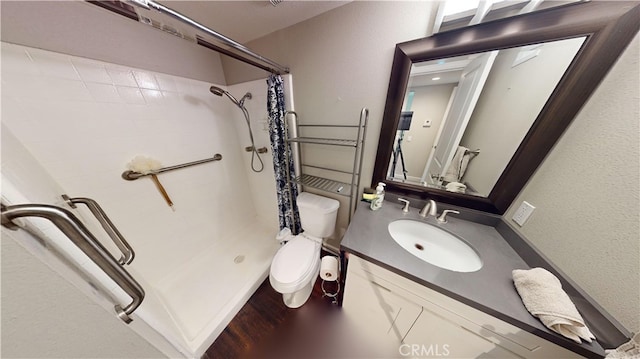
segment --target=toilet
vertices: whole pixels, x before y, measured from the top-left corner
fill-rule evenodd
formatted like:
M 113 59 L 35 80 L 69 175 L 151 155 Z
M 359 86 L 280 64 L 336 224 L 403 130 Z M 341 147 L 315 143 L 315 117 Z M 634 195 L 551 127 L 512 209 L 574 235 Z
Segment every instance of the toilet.
M 272 286 L 277 292 L 282 293 L 285 305 L 290 308 L 297 308 L 303 305 L 309 298 L 320 270 L 322 240 L 334 232 L 339 201 L 306 192 L 302 192 L 297 196 L 297 201 L 303 233 L 285 238 L 288 242 L 279 249 L 272 261 L 269 278 Z

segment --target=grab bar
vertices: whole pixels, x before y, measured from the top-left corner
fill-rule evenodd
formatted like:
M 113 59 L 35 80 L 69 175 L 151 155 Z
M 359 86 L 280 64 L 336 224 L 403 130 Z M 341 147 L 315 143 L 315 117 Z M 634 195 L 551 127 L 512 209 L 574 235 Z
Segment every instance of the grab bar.
M 132 298 L 132 302 L 124 308 L 118 303 L 114 307 L 119 318 L 128 324 L 132 321 L 130 315 L 137 309 L 144 299 L 145 293 L 143 289 L 131 275 L 121 266 L 117 262 L 73 213 L 66 209 L 50 205 L 40 204 L 21 204 L 23 205 L 2 206 L 1 213 L 1 225 L 14 231 L 21 228 L 11 221 L 23 217 L 37 217 L 44 218 L 50 221 L 58 228 L 102 270 L 121 288 Z
M 91 212 L 96 218 L 112 240 L 122 253 L 122 255 L 118 261 L 121 265 L 129 264 L 133 261 L 135 254 L 132 248 L 125 239 L 108 217 L 106 214 L 95 200 L 88 198 L 79 197 L 75 198 L 71 198 L 65 194 L 61 196 L 71 208 L 78 208 L 75 204 L 80 203 L 86 205 Z
M 215 154 L 214 157 L 195 161 L 163 168 L 154 171 L 147 174 L 145 174 L 129 170 L 123 172 L 121 176 L 123 179 L 131 181 L 148 175 L 157 174 L 169 171 L 183 168 L 191 166 L 209 162 L 222 160 L 222 154 Z

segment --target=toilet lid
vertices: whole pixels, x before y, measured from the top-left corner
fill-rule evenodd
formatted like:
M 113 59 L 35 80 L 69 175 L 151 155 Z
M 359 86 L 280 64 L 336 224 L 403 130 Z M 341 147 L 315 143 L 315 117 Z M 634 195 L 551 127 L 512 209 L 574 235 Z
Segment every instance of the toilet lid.
M 279 283 L 290 283 L 298 281 L 304 278 L 308 271 L 313 268 L 316 260 L 315 258 L 318 243 L 303 237 L 297 236 L 280 249 L 276 254 L 273 260 L 271 268 L 271 274 Z

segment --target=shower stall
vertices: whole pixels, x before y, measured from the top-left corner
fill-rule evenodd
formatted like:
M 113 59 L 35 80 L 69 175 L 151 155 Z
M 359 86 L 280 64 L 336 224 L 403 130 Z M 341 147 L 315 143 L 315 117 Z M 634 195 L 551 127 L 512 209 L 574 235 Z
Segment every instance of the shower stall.
M 270 263 L 279 246 L 274 237 L 278 230 L 277 205 L 270 151 L 261 155 L 265 163 L 263 172 L 251 171 L 252 153 L 245 151 L 245 147 L 270 147 L 267 127 L 266 80 L 258 80 L 227 87 L 216 85 L 225 94 L 252 94 L 234 102 L 220 100 L 210 92 L 210 83 L 2 42 L 2 185 L 2 203 L 7 206 L 28 203 L 46 204 L 65 209 L 77 216 L 111 255 L 117 259 L 120 252 L 91 212 L 82 206 L 72 210 L 61 196 L 89 197 L 98 203 L 135 252 L 135 258 L 123 267 L 144 291 L 144 298 L 138 308 L 130 314 L 131 324 L 111 323 L 120 330 L 133 330 L 167 357 L 200 357 L 268 275 Z M 15 231 L 2 227 L 2 233 L 76 286 L 79 291 L 115 318 L 114 304 L 131 302 L 131 298 L 72 246 L 63 234 L 51 224 L 39 219 L 23 218 L 22 229 Z M 209 157 L 218 152 L 223 156 L 221 160 L 159 174 L 175 205 L 175 213 L 168 208 L 148 177 L 126 182 L 121 176 L 128 160 L 139 154 L 153 156 L 166 167 Z M 31 314 L 39 309 L 21 311 L 30 301 L 3 291 L 3 314 L 13 310 L 21 323 L 50 327 L 49 335 L 55 335 L 56 322 L 47 323 Z M 10 332 L 3 327 L 3 355 L 11 356 L 13 351 L 25 356 L 36 356 L 30 347 L 20 346 L 19 328 Z M 20 288 L 25 291 L 57 301 L 59 293 L 43 293 L 41 288 Z M 13 281 L 9 273 L 31 271 L 17 262 L 15 271 L 3 271 L 3 285 Z M 104 323 L 89 321 L 81 331 L 98 330 Z M 249 135 L 244 111 L 249 111 L 253 133 Z M 290 86 L 291 76 L 285 75 L 285 82 Z M 5 261 L 5 241 L 3 237 L 3 265 Z

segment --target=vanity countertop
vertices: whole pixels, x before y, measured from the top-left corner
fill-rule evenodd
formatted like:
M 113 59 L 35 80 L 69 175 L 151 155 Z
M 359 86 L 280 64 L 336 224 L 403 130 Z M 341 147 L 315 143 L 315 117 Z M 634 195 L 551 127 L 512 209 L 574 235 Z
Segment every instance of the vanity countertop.
M 418 216 L 418 209 L 412 207 L 410 213 L 402 213 L 400 205 L 386 201 L 380 210 L 372 211 L 368 208 L 368 203 L 360 202 L 341 244 L 342 249 L 409 279 L 513 325 L 557 344 L 586 357 L 601 358 L 605 355 L 604 350 L 597 341 L 578 344 L 551 331 L 527 311 L 513 284 L 512 269 L 530 269 L 528 265 L 510 246 L 494 227 L 460 219 L 453 215 L 448 216 L 448 223 L 441 225 L 432 217 L 425 219 Z M 425 262 L 410 254 L 394 241 L 388 231 L 388 223 L 400 219 L 410 219 L 423 221 L 444 229 L 464 239 L 478 252 L 484 266 L 476 272 L 460 273 L 440 268 Z

